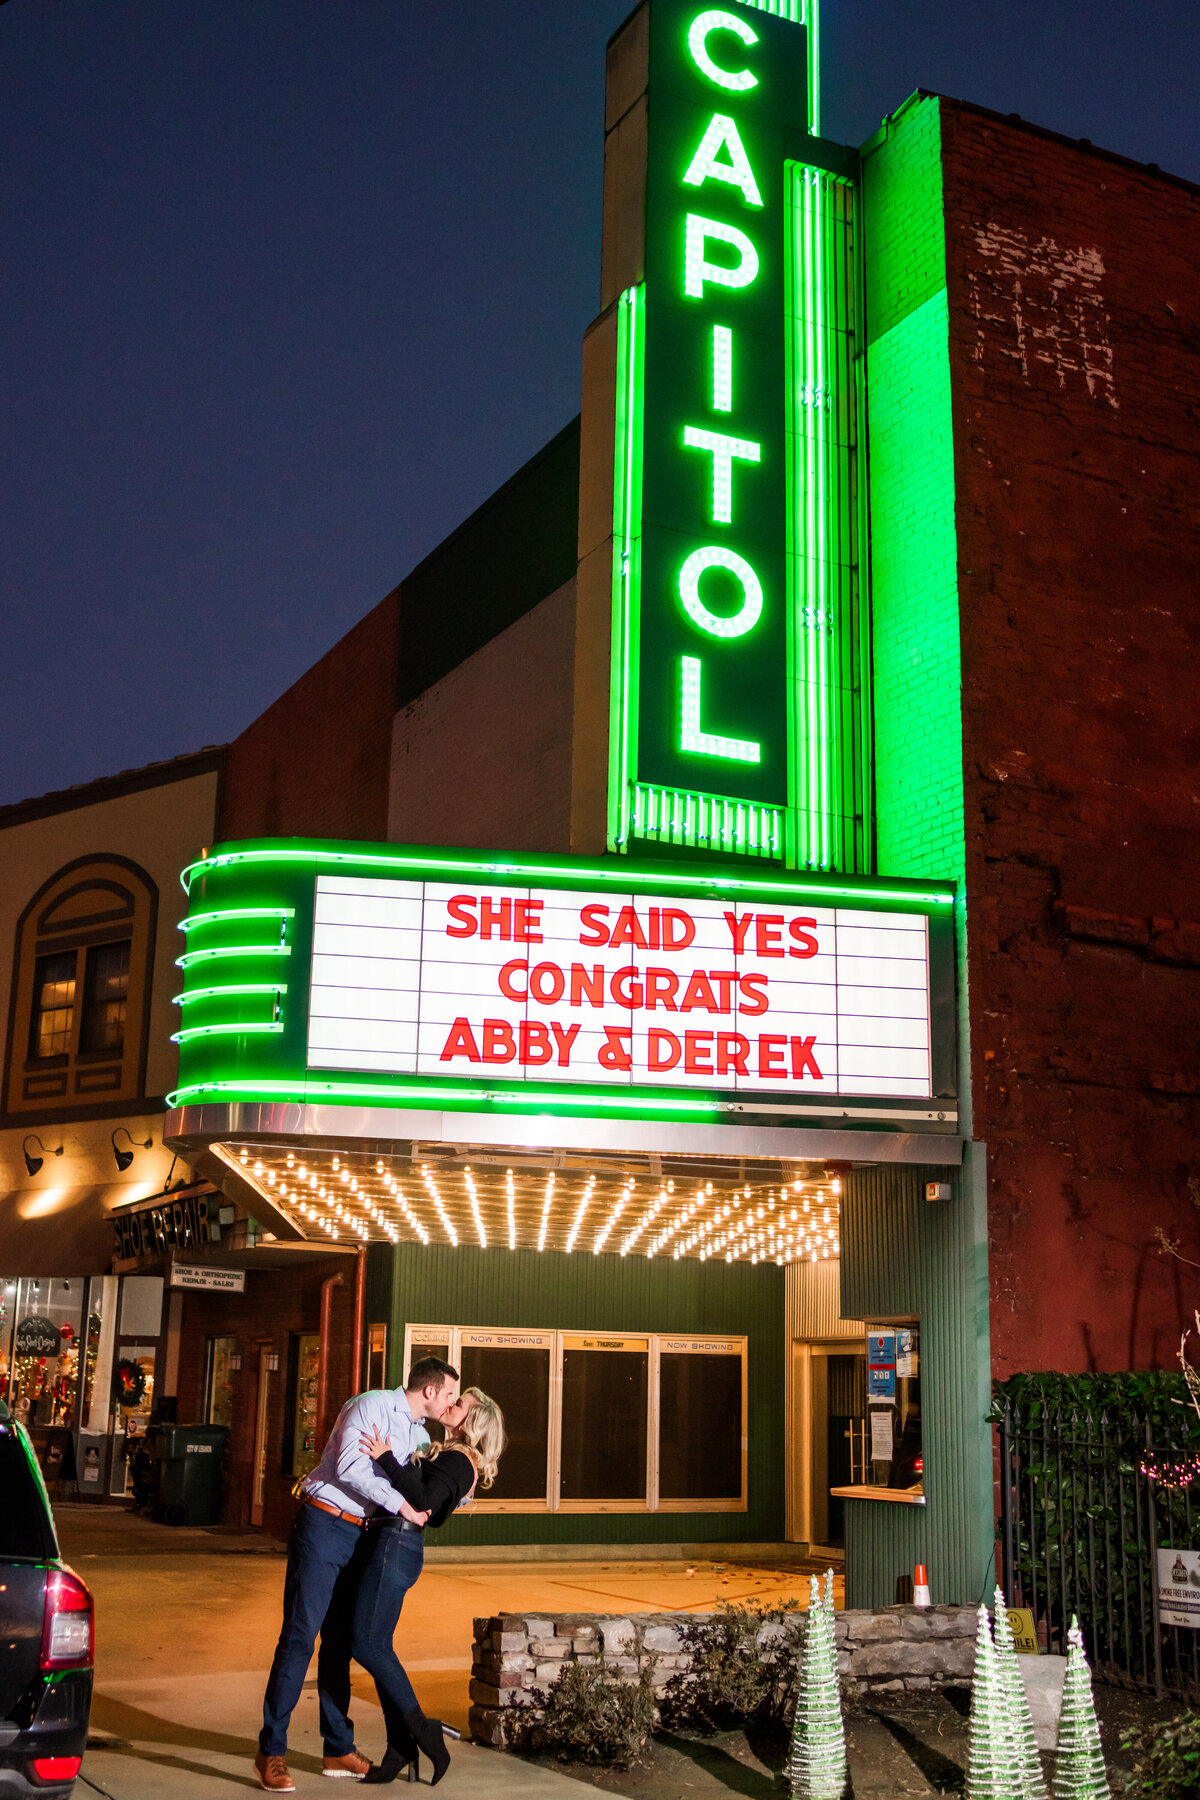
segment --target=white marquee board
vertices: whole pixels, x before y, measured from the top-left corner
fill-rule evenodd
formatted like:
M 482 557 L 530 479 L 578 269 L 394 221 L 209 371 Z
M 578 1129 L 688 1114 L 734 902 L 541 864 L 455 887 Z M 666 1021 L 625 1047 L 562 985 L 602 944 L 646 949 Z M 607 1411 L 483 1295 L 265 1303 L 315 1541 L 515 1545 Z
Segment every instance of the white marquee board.
M 920 913 L 526 887 L 319 875 L 316 886 L 308 1045 L 310 1069 L 504 1080 L 686 1088 L 800 1096 L 928 1097 L 931 1093 L 931 1024 L 928 920 Z

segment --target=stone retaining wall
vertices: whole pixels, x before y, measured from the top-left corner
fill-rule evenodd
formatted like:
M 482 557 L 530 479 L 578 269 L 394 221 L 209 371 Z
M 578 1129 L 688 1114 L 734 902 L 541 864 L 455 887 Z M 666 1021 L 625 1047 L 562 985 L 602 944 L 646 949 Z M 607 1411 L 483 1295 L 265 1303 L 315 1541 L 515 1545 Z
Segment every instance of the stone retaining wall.
M 585 1613 L 552 1615 L 502 1615 L 475 1619 L 470 1720 L 473 1740 L 504 1749 L 520 1735 L 513 1709 L 520 1709 L 521 1731 L 541 1715 L 539 1702 L 570 1660 L 593 1664 L 602 1652 L 610 1672 L 633 1679 L 646 1664 L 656 1691 L 689 1669 L 692 1655 L 680 1628 L 718 1615 L 613 1615 Z M 969 1684 L 973 1667 L 976 1614 L 974 1608 L 897 1606 L 876 1611 L 854 1610 L 836 1614 L 838 1663 L 848 1697 L 915 1692 Z M 765 1643 L 773 1633 L 769 1625 L 759 1636 Z

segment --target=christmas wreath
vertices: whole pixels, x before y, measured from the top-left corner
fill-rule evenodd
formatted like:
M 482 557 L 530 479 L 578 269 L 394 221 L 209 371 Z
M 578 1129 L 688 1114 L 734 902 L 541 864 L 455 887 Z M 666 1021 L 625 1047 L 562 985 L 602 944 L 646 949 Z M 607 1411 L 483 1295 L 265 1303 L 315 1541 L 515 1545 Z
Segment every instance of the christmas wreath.
M 114 1372 L 114 1393 L 119 1406 L 130 1408 L 138 1407 L 145 1396 L 147 1381 L 146 1373 L 139 1363 L 131 1359 L 123 1358 L 117 1362 Z

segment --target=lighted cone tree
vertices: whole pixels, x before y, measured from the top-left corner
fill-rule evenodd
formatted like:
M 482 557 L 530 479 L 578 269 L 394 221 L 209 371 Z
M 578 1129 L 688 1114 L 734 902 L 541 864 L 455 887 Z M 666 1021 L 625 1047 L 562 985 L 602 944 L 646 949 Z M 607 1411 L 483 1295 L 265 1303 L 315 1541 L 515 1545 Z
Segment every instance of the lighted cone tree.
M 1093 1699 L 1091 1675 L 1077 1621 L 1073 1615 L 1068 1635 L 1068 1655 L 1064 1681 L 1063 1700 L 1057 1736 L 1052 1794 L 1053 1800 L 1111 1800 Z
M 1010 1705 L 999 1666 L 986 1607 L 979 1606 L 969 1728 L 966 1800 L 1024 1800 L 1025 1790 L 1018 1766 Z
M 807 1632 L 801 1662 L 795 1719 L 787 1772 L 793 1800 L 843 1800 L 848 1788 L 848 1771 L 837 1664 L 832 1588 L 832 1572 L 828 1573 L 823 1596 L 816 1577 L 811 1577 Z
M 994 1643 L 999 1679 L 1008 1704 L 1016 1770 L 1020 1778 L 1022 1800 L 1046 1800 L 1046 1788 L 1027 1695 L 1021 1675 L 1011 1627 L 1002 1590 L 997 1586 L 994 1596 Z

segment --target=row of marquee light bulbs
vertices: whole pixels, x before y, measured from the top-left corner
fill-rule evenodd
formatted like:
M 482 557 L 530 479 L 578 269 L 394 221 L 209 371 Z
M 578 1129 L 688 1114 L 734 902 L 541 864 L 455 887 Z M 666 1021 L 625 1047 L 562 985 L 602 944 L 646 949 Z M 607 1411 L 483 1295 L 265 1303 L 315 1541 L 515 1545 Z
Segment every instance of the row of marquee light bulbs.
M 627 1176 L 601 1217 L 605 1196 L 596 1197 L 597 1175 L 591 1172 L 575 1196 L 562 1191 L 566 1185 L 553 1170 L 544 1178 L 536 1247 L 544 1252 L 555 1217 L 555 1203 L 566 1201 L 571 1220 L 562 1250 L 572 1254 L 587 1225 L 592 1241 L 579 1246 L 599 1256 L 615 1233 L 613 1248 L 623 1257 L 635 1251 L 650 1258 L 669 1251 L 673 1258 L 785 1263 L 803 1259 L 815 1262 L 839 1255 L 840 1180 L 809 1184 L 797 1179 L 768 1186 L 765 1197 L 748 1184 L 715 1192 L 713 1181 L 676 1184 L 675 1179 L 644 1183 L 640 1215 L 637 1180 Z M 430 1231 L 395 1176 L 380 1158 L 374 1165 L 374 1183 L 364 1185 L 345 1160 L 334 1154 L 326 1177 L 288 1151 L 285 1164 L 278 1171 L 243 1147 L 238 1154 L 241 1166 L 310 1225 L 337 1241 L 343 1233 L 369 1241 L 372 1223 L 390 1242 L 402 1242 L 396 1212 L 421 1244 L 430 1243 Z M 457 1247 L 460 1236 L 432 1167 L 422 1163 L 418 1169 L 425 1196 L 450 1244 Z M 482 1207 L 492 1196 L 480 1193 L 479 1177 L 468 1165 L 460 1170 L 471 1226 L 481 1248 L 490 1244 Z M 514 1251 L 520 1239 L 515 1171 L 505 1171 L 502 1240 Z

